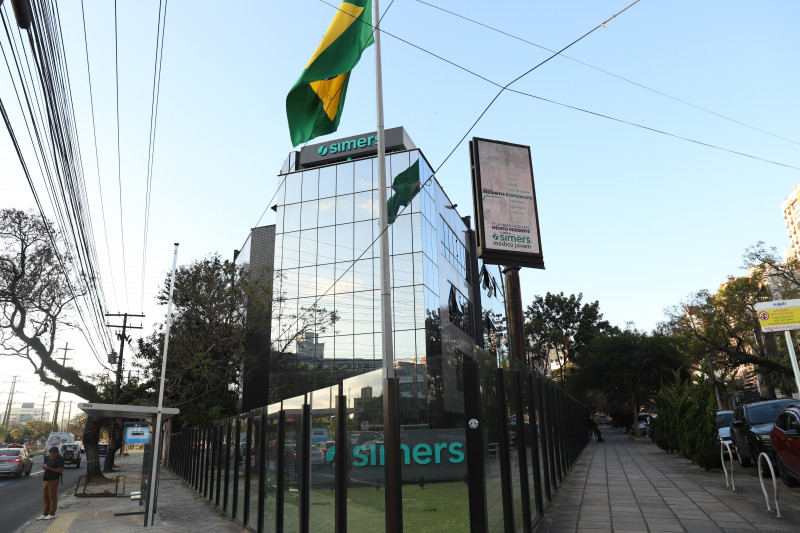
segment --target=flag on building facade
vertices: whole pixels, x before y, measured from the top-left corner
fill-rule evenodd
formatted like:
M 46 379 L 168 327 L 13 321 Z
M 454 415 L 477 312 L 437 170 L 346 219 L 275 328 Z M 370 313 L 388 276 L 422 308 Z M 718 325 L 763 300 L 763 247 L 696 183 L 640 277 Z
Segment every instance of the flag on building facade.
M 401 208 L 407 206 L 419 190 L 420 186 L 419 169 L 419 159 L 415 163 L 395 177 L 392 183 L 392 187 L 394 194 L 388 199 L 387 204 L 388 224 L 391 225 L 395 220 Z
M 341 4 L 321 42 L 309 61 L 300 77 L 288 94 L 286 100 L 286 109 L 292 143 L 296 146 L 313 138 L 336 131 L 340 120 L 351 70 L 355 67 L 365 49 L 374 42 L 372 32 L 372 0 L 347 0 Z

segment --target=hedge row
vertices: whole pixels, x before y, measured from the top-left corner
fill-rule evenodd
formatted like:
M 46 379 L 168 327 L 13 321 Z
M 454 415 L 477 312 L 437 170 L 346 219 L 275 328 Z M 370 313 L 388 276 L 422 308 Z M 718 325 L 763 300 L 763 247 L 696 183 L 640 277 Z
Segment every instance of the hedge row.
M 663 385 L 656 398 L 656 409 L 658 413 L 655 426 L 654 440 L 659 447 L 669 452 L 676 452 L 707 470 L 720 467 L 718 432 L 716 424 L 716 403 L 713 388 L 704 376 L 690 378 L 683 380 L 676 371 L 674 385 Z

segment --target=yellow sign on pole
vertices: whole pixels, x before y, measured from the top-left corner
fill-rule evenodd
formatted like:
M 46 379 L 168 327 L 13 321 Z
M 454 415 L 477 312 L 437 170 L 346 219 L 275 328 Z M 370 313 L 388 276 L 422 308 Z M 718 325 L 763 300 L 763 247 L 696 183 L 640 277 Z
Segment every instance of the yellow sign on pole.
M 800 329 L 800 299 L 785 300 L 757 303 L 755 306 L 757 312 L 760 325 L 763 332 L 769 332 L 786 331 Z
M 791 300 L 782 300 L 758 303 L 754 306 L 757 312 L 760 325 L 763 332 L 771 332 L 784 331 L 787 346 L 798 391 L 796 397 L 800 397 L 800 368 L 795 353 L 793 340 L 790 333 L 790 330 L 800 329 L 800 299 L 795 299 Z

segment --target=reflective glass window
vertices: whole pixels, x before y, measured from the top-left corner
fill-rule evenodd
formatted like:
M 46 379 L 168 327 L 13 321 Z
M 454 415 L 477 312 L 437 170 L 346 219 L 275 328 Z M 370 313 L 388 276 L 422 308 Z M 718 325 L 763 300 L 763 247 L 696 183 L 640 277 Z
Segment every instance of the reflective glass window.
M 336 223 L 339 224 L 349 223 L 353 222 L 354 212 L 354 195 L 348 195 L 338 196 L 336 199 Z
M 300 232 L 297 231 L 283 234 L 282 242 L 283 246 L 281 256 L 282 257 L 281 268 L 284 269 L 294 268 L 298 266 L 300 245 Z
M 294 204 L 289 204 L 285 206 L 284 221 L 283 231 L 286 232 L 298 231 L 300 228 L 300 214 L 301 204 L 296 203 Z
M 301 193 L 302 173 L 299 172 L 286 175 L 285 184 L 286 195 L 285 198 L 285 203 L 288 204 L 297 203 L 301 201 Z
M 278 234 L 284 232 L 284 226 L 283 222 L 285 211 L 284 206 L 279 203 L 276 212 L 276 233 Z
M 353 233 L 354 229 L 353 224 L 342 224 L 336 226 L 336 258 L 337 262 L 344 261 L 352 261 L 354 252 Z
M 316 266 L 310 266 L 308 267 L 302 267 L 298 269 L 298 277 L 299 297 L 309 297 L 317 295 L 316 280 Z
M 373 157 L 368 159 L 362 159 L 354 162 L 355 172 L 355 191 L 365 191 L 377 188 L 377 177 L 374 177 L 374 173 L 373 169 L 375 160 Z
M 371 290 L 374 288 L 373 283 L 373 259 L 362 259 L 354 263 L 353 270 L 354 274 L 353 279 L 353 291 L 360 291 Z
M 349 293 L 353 293 L 354 280 L 353 282 L 354 275 L 352 267 L 353 263 L 350 262 L 335 263 L 335 274 L 336 284 L 333 293 L 340 294 Z
M 404 254 L 402 255 L 396 255 L 392 256 L 392 285 L 396 287 L 411 285 L 413 284 L 413 258 L 412 254 Z
M 336 166 L 326 166 L 319 169 L 319 198 L 324 198 L 336 196 L 336 183 L 337 179 L 336 172 Z
M 354 259 L 360 258 L 372 258 L 372 244 L 373 237 L 372 233 L 373 225 L 371 221 L 361 221 L 354 224 Z
M 413 252 L 412 246 L 411 215 L 402 215 L 397 217 L 391 227 L 393 239 L 392 254 L 405 254 Z
M 333 225 L 326 227 L 320 227 L 318 230 L 317 253 L 319 263 L 334 263 L 336 256 L 335 248 L 336 238 L 336 229 Z
M 371 332 L 367 334 L 360 334 L 354 335 L 354 357 L 357 359 L 375 359 L 376 354 L 380 353 L 380 348 L 376 349 L 374 345 L 374 336 Z
M 327 226 L 335 225 L 336 205 L 335 198 L 326 198 L 319 201 L 318 224 L 320 227 Z
M 335 279 L 335 270 L 333 262 L 326 264 L 321 264 L 317 265 L 317 277 L 318 295 L 329 294 L 333 295 L 333 289 L 327 293 L 325 291 L 331 287 L 332 287 Z
M 394 356 L 397 361 L 402 361 L 413 362 L 416 355 L 416 339 L 414 330 L 394 331 Z
M 413 329 L 415 323 L 414 316 L 415 312 L 414 307 L 414 294 L 413 287 L 398 287 L 393 289 L 392 294 L 393 301 L 392 301 L 394 325 L 395 330 Z
M 353 335 L 344 334 L 336 335 L 334 351 L 337 362 L 344 360 L 344 361 L 353 359 Z
M 302 185 L 302 201 L 316 200 L 318 197 L 319 169 L 311 169 L 303 172 Z
M 307 229 L 317 227 L 318 201 L 316 200 L 301 203 L 301 229 Z
M 354 165 L 350 162 L 345 164 L 336 165 L 337 173 L 337 195 L 353 194 L 354 190 Z
M 317 231 L 315 227 L 314 229 L 306 230 L 300 232 L 299 251 L 299 266 L 304 266 L 315 265 L 317 262 Z
M 372 191 L 367 191 L 363 192 L 355 193 L 355 213 L 354 220 L 359 221 L 373 219 L 373 206 Z M 377 208 L 375 212 L 377 214 Z
M 418 252 L 413 254 L 413 284 L 421 286 L 424 284 L 424 254 Z
M 354 333 L 370 333 L 374 331 L 373 326 L 374 314 L 372 308 L 373 303 L 372 296 L 372 291 L 353 292 L 354 312 Z

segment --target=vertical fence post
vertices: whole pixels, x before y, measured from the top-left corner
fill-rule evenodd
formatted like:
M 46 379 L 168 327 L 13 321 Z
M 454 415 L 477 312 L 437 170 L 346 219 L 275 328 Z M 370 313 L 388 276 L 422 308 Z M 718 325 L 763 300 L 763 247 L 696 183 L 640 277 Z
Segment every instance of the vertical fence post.
M 530 507 L 530 499 L 527 456 L 527 439 L 524 422 L 523 391 L 521 383 L 521 372 L 517 370 L 512 372 L 513 386 L 515 398 L 515 408 L 517 424 L 517 431 L 516 444 L 519 468 L 521 499 L 522 518 L 524 531 L 528 532 L 532 530 Z
M 230 514 L 228 505 L 229 497 L 230 477 L 231 455 L 231 445 L 232 421 L 229 417 L 225 422 L 225 471 L 223 505 L 223 511 L 224 511 Z
M 283 533 L 284 527 L 284 501 L 285 479 L 285 429 L 286 421 L 285 412 L 282 408 L 278 414 L 277 457 L 276 473 L 277 477 L 276 484 L 276 525 L 275 529 L 276 533 Z
M 534 385 L 535 376 L 529 373 L 526 376 L 526 382 L 528 390 L 528 396 L 531 430 L 531 437 L 532 463 L 534 482 L 534 491 L 536 511 L 537 518 L 542 516 L 544 506 L 543 502 L 541 481 L 542 481 L 540 465 L 539 435 L 536 404 L 535 400 L 537 391 Z
M 257 533 L 263 533 L 264 529 L 266 489 L 267 479 L 266 467 L 267 453 L 266 439 L 267 429 L 267 407 L 263 407 L 261 411 L 259 426 L 259 435 L 257 447 L 258 466 L 259 470 L 258 499 L 258 514 Z
M 307 396 L 306 401 L 302 406 L 302 426 L 301 445 L 302 447 L 298 456 L 301 462 L 300 479 L 300 533 L 309 533 L 310 493 L 310 451 L 311 445 L 310 441 L 312 424 L 311 413 L 311 407 L 307 402 Z
M 487 503 L 486 503 L 484 433 L 483 425 L 484 421 L 481 411 L 481 399 L 477 363 L 471 359 L 464 362 L 463 372 L 464 394 L 464 411 L 467 424 L 466 430 L 466 447 L 470 525 L 470 533 L 482 533 L 488 530 Z
M 231 517 L 236 518 L 237 516 L 238 508 L 239 486 L 239 467 L 241 460 L 241 420 L 239 415 L 235 416 L 234 437 L 235 446 L 234 451 L 234 467 L 233 484 L 232 507 Z
M 537 374 L 535 378 L 536 386 L 536 397 L 538 405 L 538 412 L 540 419 L 540 426 L 542 433 L 542 461 L 544 472 L 545 493 L 549 502 L 552 501 L 551 474 L 550 476 L 551 466 L 550 455 L 551 451 L 550 434 L 550 419 L 544 404 L 544 378 Z
M 253 441 L 252 430 L 252 422 L 251 412 L 246 415 L 247 424 L 246 437 L 246 443 L 244 453 L 244 467 L 245 471 L 244 492 L 244 500 L 243 505 L 242 522 L 245 526 L 249 525 L 250 511 L 251 476 L 252 472 L 251 463 L 251 458 Z
M 336 401 L 334 458 L 335 492 L 335 533 L 345 533 L 347 529 L 347 457 L 348 445 L 346 429 L 347 418 L 346 407 L 347 398 L 343 394 L 343 383 L 340 382 Z
M 499 437 L 498 441 L 501 479 L 500 479 L 503 504 L 504 530 L 507 533 L 515 533 L 513 506 L 513 496 L 508 425 L 508 419 L 506 405 L 506 398 L 504 378 L 504 370 L 498 367 L 495 371 L 495 384 Z
M 211 455 L 210 440 L 211 442 L 211 427 L 206 426 L 203 431 L 203 443 L 202 441 L 203 449 L 204 462 L 203 483 L 203 491 L 202 493 L 204 498 L 209 496 L 210 484 L 210 478 L 212 471 L 212 466 L 210 461 Z
M 546 407 L 548 412 L 550 423 L 551 449 L 551 464 L 553 489 L 556 489 L 561 480 L 560 459 L 560 455 L 557 426 L 556 413 L 554 406 L 553 388 L 554 386 L 551 382 L 547 382 L 544 390 L 547 398 Z
M 223 474 L 222 476 L 223 460 L 223 442 L 224 420 L 220 420 L 217 424 L 216 452 L 217 470 L 217 482 L 215 494 L 215 505 L 220 508 L 221 498 L 222 482 Z

